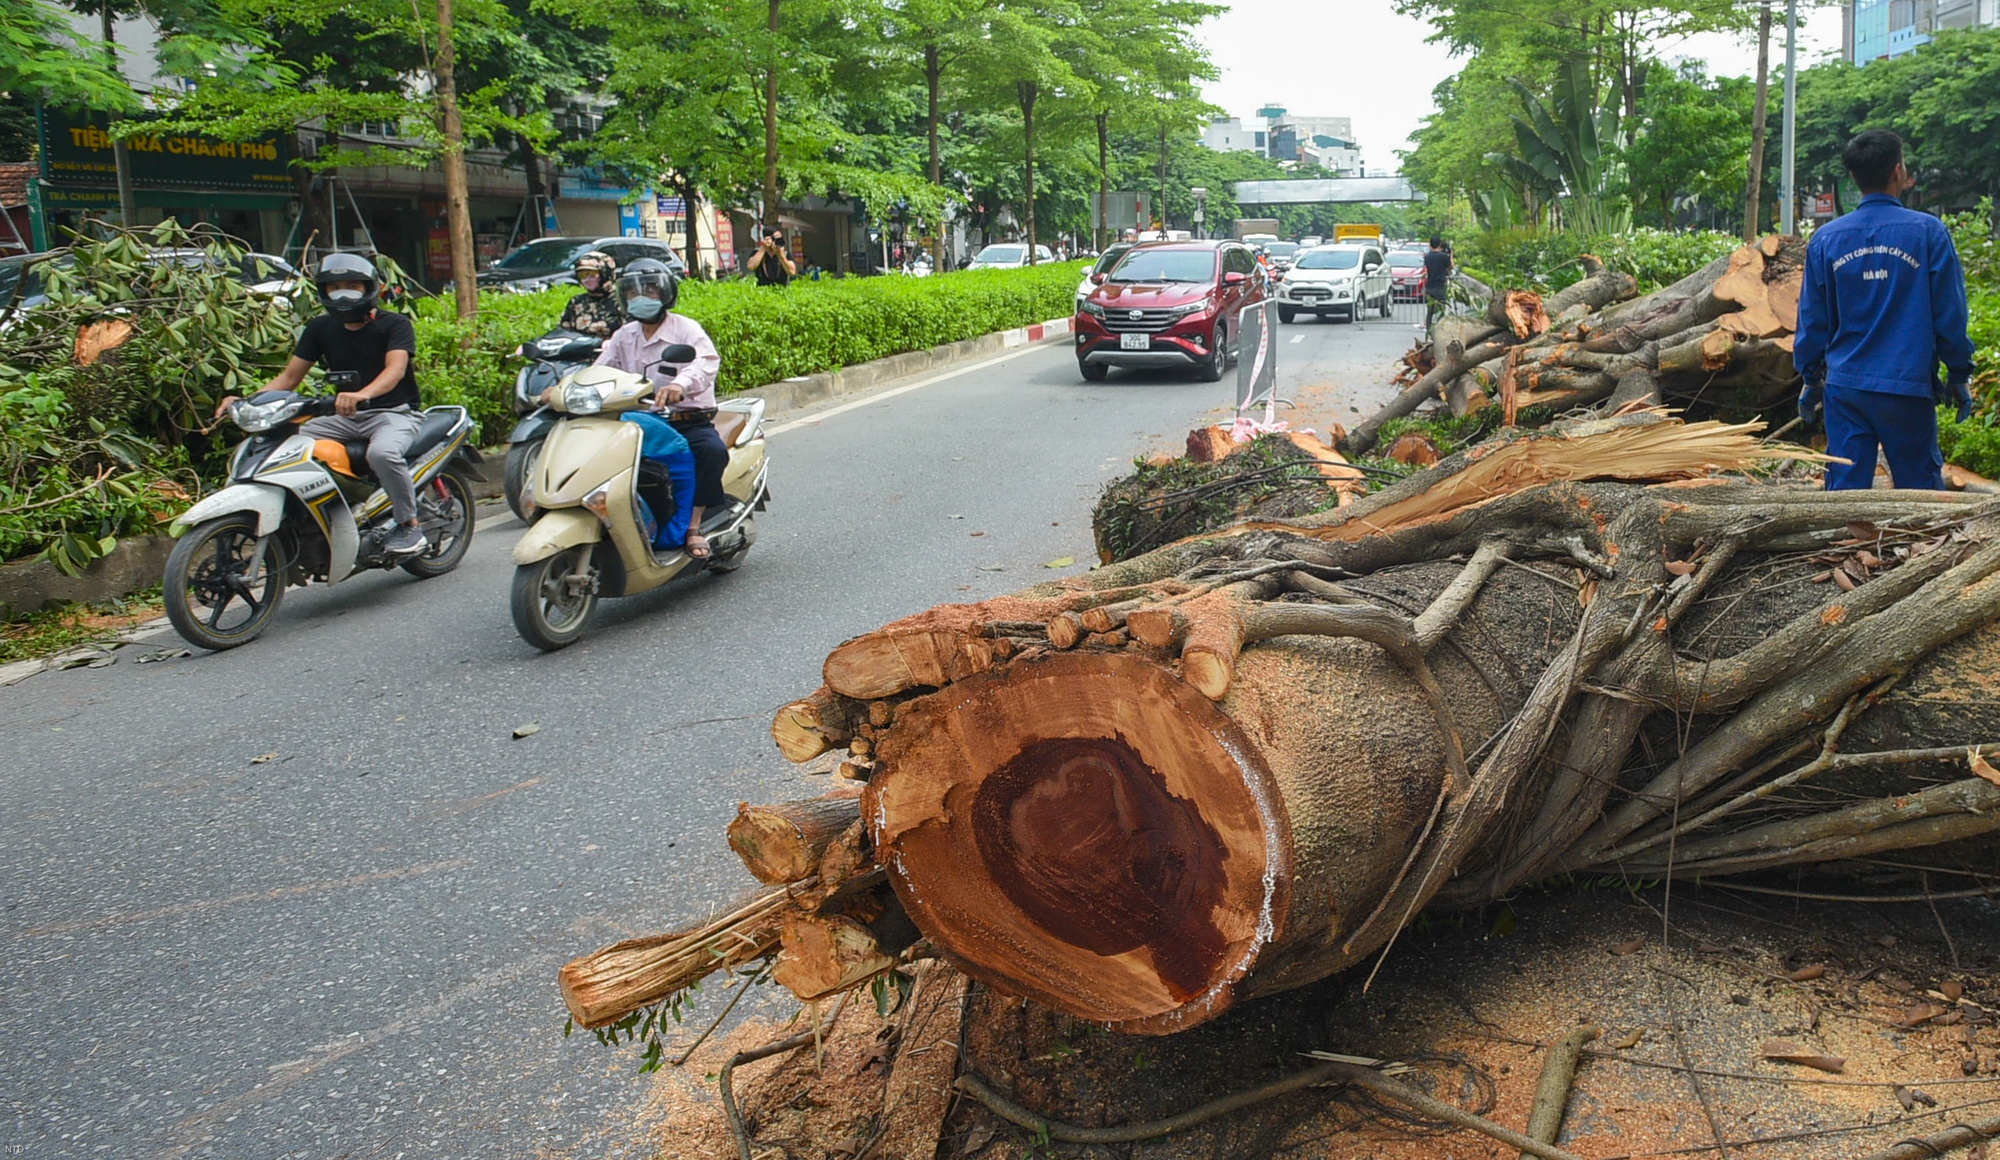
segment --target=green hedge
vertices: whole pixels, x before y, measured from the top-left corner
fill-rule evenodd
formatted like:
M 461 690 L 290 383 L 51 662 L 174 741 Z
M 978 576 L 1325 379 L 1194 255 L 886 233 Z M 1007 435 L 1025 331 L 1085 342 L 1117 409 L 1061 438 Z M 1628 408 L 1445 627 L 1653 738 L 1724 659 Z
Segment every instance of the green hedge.
M 1733 235 L 1710 231 L 1669 231 L 1642 227 L 1622 234 L 1595 237 L 1524 229 L 1490 231 L 1479 234 L 1457 247 L 1456 259 L 1470 274 L 1497 288 L 1531 288 L 1545 293 L 1567 287 L 1583 275 L 1577 256 L 1592 253 L 1611 267 L 1632 272 L 1642 293 L 1667 285 L 1742 244 Z
M 677 310 L 703 324 L 722 354 L 720 390 L 724 394 L 1070 315 L 1085 262 L 1072 262 L 1024 269 L 958 272 L 919 279 L 896 276 L 796 282 L 786 289 L 762 288 L 746 281 L 683 284 Z M 480 314 L 469 325 L 457 322 L 447 299 L 428 299 L 417 305 L 418 373 L 426 404 L 464 404 L 480 422 L 484 441 L 501 439 L 514 420 L 511 393 L 519 363 L 507 352 L 554 327 L 573 287 L 524 295 L 493 293 L 482 294 Z

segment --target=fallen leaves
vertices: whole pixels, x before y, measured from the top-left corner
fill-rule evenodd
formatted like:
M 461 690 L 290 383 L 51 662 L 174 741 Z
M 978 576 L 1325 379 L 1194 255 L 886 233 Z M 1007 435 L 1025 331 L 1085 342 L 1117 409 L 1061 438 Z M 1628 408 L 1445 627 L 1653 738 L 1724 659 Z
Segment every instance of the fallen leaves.
M 1762 1044 L 1761 1055 L 1766 1061 L 1792 1063 L 1835 1074 L 1844 1073 L 1846 1059 L 1813 1051 L 1785 1040 L 1769 1039 Z
M 254 765 L 260 765 L 269 763 L 277 759 L 279 755 L 276 751 L 262 754 L 256 757 L 252 758 L 249 764 Z
M 1645 945 L 1645 939 L 1641 937 L 1618 944 L 1611 948 L 1611 954 L 1615 956 L 1628 956 L 1637 952 Z
M 1074 565 L 1075 561 L 1074 557 L 1065 556 L 1057 558 L 1046 563 L 1045 567 L 1051 569 L 1059 569 L 1069 567 Z
M 1698 567 L 1693 561 L 1676 560 L 1666 562 L 1664 566 L 1666 571 L 1677 577 L 1691 575 Z
M 1821 978 L 1825 973 L 1825 967 L 1820 964 L 1813 964 L 1799 969 L 1790 973 L 1787 977 L 1791 982 L 1805 982 Z
M 516 727 L 512 732 L 512 736 L 516 739 L 526 738 L 540 732 L 541 726 L 537 723 L 530 723 Z

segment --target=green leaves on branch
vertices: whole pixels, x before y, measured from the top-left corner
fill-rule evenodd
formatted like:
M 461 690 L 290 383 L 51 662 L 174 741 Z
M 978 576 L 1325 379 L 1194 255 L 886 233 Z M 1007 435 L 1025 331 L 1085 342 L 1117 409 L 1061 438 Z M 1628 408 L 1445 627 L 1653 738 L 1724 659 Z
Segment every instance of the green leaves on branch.
M 1511 117 L 1518 152 L 1487 155 L 1531 197 L 1557 205 L 1565 227 L 1587 234 L 1615 233 L 1630 226 L 1630 207 L 1623 197 L 1624 169 L 1620 159 L 1620 117 L 1617 105 L 1601 101 L 1598 87 L 1584 61 L 1572 61 L 1559 73 L 1551 100 L 1545 100 L 1520 78 L 1508 78 L 1526 115 Z

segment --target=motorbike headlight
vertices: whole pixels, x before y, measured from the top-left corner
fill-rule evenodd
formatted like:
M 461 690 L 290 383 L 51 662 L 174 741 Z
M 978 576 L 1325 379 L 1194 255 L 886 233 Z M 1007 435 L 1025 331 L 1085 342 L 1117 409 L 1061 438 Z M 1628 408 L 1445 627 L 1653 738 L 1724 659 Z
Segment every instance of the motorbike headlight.
M 576 415 L 588 415 L 600 412 L 603 406 L 603 396 L 594 384 L 572 381 L 564 386 L 562 396 L 564 412 Z
M 245 432 L 256 433 L 266 431 L 296 415 L 302 405 L 300 401 L 293 399 L 260 404 L 239 401 L 233 404 L 230 411 L 232 420 Z

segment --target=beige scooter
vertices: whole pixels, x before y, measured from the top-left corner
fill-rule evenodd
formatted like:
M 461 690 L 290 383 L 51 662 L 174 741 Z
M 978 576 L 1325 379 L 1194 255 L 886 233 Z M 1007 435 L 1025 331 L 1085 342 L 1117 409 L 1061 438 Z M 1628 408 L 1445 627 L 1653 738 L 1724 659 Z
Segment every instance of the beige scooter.
M 765 442 L 761 423 L 765 407 L 761 398 L 723 400 L 714 423 L 731 455 L 723 482 L 728 501 L 705 513 L 700 530 L 708 539 L 713 554 L 703 562 L 680 550 L 655 550 L 650 544 L 639 492 L 643 484 L 640 425 L 621 421 L 620 413 L 647 408 L 656 387 L 645 377 L 598 365 L 571 372 L 555 389 L 552 406 L 562 416 L 547 436 L 529 482 L 535 506 L 543 513 L 515 545 L 511 605 L 515 627 L 526 641 L 548 652 L 579 640 L 601 596 L 629 596 L 656 588 L 693 568 L 725 573 L 738 567 L 756 537 L 752 514 L 765 508 L 767 500 Z M 685 364 L 696 356 L 692 348 L 678 343 L 667 349 L 664 364 Z

